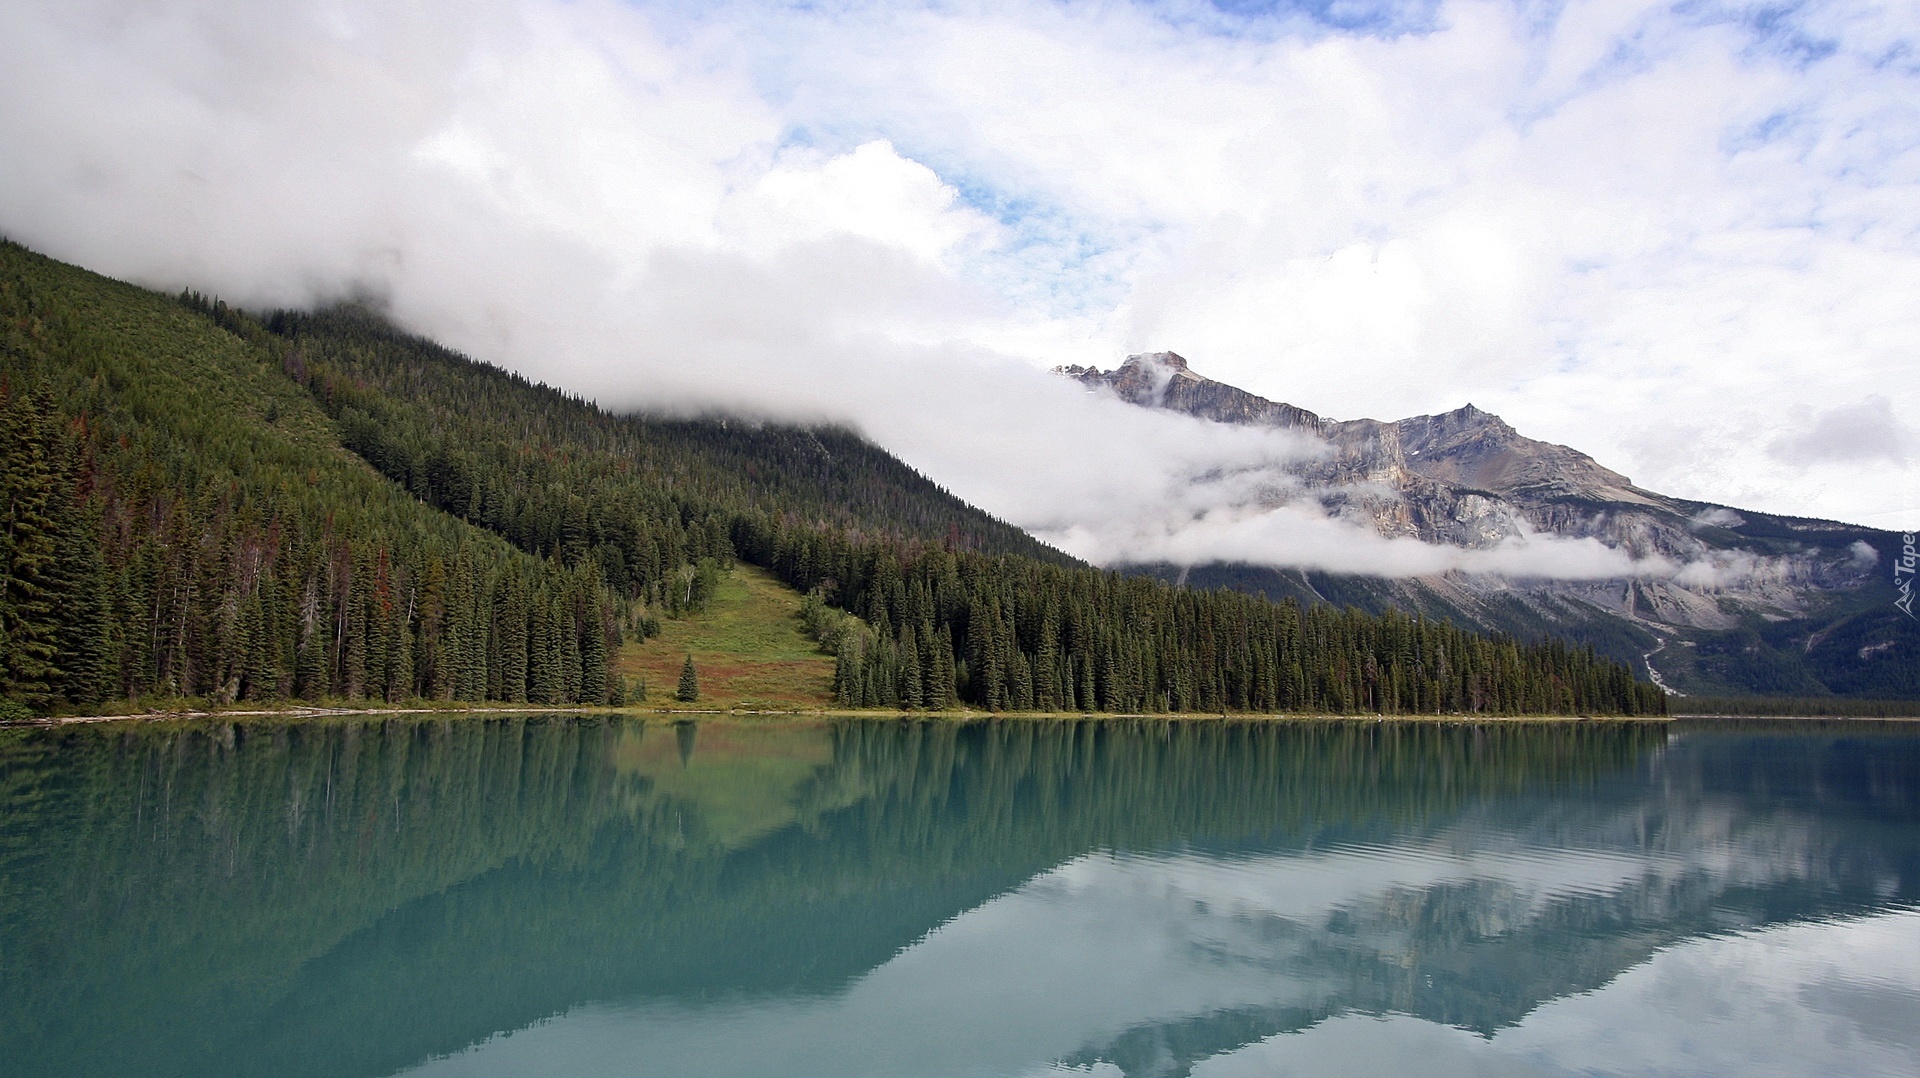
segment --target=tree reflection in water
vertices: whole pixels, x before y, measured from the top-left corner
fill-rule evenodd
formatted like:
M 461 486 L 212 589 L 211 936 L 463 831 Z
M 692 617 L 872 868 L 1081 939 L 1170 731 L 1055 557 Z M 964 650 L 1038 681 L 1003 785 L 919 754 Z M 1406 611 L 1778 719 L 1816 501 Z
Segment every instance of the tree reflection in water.
M 442 718 L 7 731 L 0 739 L 0 1053 L 11 1074 L 383 1075 L 402 1070 L 640 1074 L 1021 1074 L 1056 1066 L 1139 1075 L 1424 1058 L 1474 1069 L 1475 1045 L 1519 1043 L 1590 993 L 1695 968 L 1679 959 L 1789 938 L 1837 954 L 1844 925 L 1896 925 L 1920 884 L 1920 739 L 1888 725 L 1677 728 L 1665 724 L 1148 721 L 712 721 L 671 725 L 617 717 Z M 1845 1015 L 1862 1043 L 1897 1056 L 1907 981 L 1899 947 L 1877 947 L 1887 981 L 1809 982 L 1801 1008 Z

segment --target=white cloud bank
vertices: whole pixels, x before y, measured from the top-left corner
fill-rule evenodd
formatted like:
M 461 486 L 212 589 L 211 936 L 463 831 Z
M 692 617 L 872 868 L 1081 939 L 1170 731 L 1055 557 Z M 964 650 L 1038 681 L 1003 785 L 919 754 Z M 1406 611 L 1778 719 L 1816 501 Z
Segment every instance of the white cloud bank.
M 1400 577 L 1434 576 L 1449 573 L 1487 574 L 1518 578 L 1579 579 L 1661 578 L 1693 586 L 1720 586 L 1739 575 L 1736 569 L 1704 561 L 1680 564 L 1658 555 L 1636 557 L 1591 538 L 1564 538 L 1548 534 L 1524 533 L 1486 548 L 1459 548 L 1402 537 L 1388 537 L 1319 511 L 1317 503 L 1293 503 L 1276 508 L 1232 507 L 1205 510 L 1185 518 L 1141 516 L 1130 530 L 1117 522 L 1099 528 L 1076 525 L 1043 535 L 1096 561 L 1162 561 L 1185 566 L 1221 560 L 1259 564 L 1273 562 L 1271 551 L 1289 551 L 1289 564 L 1335 572 Z
M 255 304 L 306 304 L 357 292 L 383 296 L 399 321 L 469 352 L 618 406 L 709 408 L 852 423 L 966 498 L 1095 559 L 1224 557 L 1391 575 L 1456 570 L 1578 577 L 1680 573 L 1594 545 L 1537 537 L 1474 553 L 1383 539 L 1306 507 L 1247 511 L 1260 467 L 1317 451 L 1294 438 L 1141 412 L 1085 393 L 1041 368 L 1171 346 L 1219 379 L 1337 416 L 1431 413 L 1473 398 L 1532 435 L 1577 445 L 1656 490 L 1890 526 L 1920 518 L 1912 435 L 1920 336 L 1920 114 L 1911 5 L 1804 5 L 1786 14 L 1729 6 L 1445 4 L 1424 33 L 1342 33 L 1304 18 L 1242 19 L 1198 7 L 1036 3 L 983 6 L 523 3 L 17 0 L 0 12 L 0 233 L 102 272 Z

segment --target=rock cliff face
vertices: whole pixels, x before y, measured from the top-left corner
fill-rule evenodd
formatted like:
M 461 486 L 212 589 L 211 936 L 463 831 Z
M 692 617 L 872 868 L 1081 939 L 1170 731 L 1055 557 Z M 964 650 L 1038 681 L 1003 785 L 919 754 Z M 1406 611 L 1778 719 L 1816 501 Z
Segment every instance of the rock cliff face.
M 1304 428 L 1322 434 L 1329 422 L 1304 409 L 1266 399 L 1192 372 L 1184 358 L 1170 351 L 1131 356 L 1120 368 L 1106 373 L 1092 367 L 1065 366 L 1056 371 L 1090 385 L 1105 385 L 1124 399 L 1143 406 L 1165 408 L 1220 422 Z
M 1893 533 L 1826 521 L 1754 513 L 1650 492 L 1575 449 L 1525 437 L 1497 416 L 1469 404 L 1448 413 L 1391 421 L 1335 420 L 1198 375 L 1177 353 L 1134 355 L 1114 371 L 1068 365 L 1056 372 L 1142 407 L 1176 411 L 1214 422 L 1275 427 L 1311 435 L 1326 442 L 1327 453 L 1288 467 L 1272 498 L 1313 497 L 1326 511 L 1390 536 L 1483 551 L 1539 535 L 1595 540 L 1636 559 L 1661 559 L 1680 570 L 1607 580 L 1546 580 L 1457 573 L 1414 579 L 1358 578 L 1256 566 L 1144 567 L 1197 584 L 1220 584 L 1264 593 L 1418 611 L 1503 631 L 1570 635 L 1669 675 L 1668 684 L 1712 692 L 1824 693 L 1832 690 L 1920 696 L 1913 670 L 1890 677 L 1877 656 L 1901 654 L 1910 668 L 1920 666 L 1920 634 L 1893 616 L 1886 569 L 1899 548 Z M 1823 662 L 1816 655 L 1839 622 L 1863 617 L 1872 624 L 1854 660 Z M 1666 653 L 1654 665 L 1644 655 L 1658 648 Z M 1834 664 L 1862 666 L 1836 676 Z
M 1332 450 L 1325 458 L 1293 468 L 1290 473 L 1352 517 L 1368 517 L 1381 533 L 1478 548 L 1493 545 L 1529 529 L 1569 535 L 1596 535 L 1639 554 L 1694 552 L 1689 519 L 1680 503 L 1634 487 L 1631 481 L 1574 449 L 1523 437 L 1503 420 L 1470 404 L 1449 413 L 1385 422 L 1371 420 L 1337 421 L 1197 375 L 1177 353 L 1136 354 L 1115 371 L 1063 366 L 1058 372 L 1144 407 L 1176 411 L 1217 422 L 1278 427 L 1305 432 L 1325 440 Z

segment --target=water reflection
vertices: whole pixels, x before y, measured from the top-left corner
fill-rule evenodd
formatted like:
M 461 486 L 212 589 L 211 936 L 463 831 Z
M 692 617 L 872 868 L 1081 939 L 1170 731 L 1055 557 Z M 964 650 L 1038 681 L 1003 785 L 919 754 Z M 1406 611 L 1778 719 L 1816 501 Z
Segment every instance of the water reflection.
M 1058 1071 L 1136 1075 L 1399 1072 L 1911 1073 L 1920 1062 L 1920 914 L 1920 739 L 1888 726 L 1675 729 L 1644 724 L 1454 726 L 1374 723 L 644 723 L 625 719 L 462 719 L 3 733 L 0 748 L 0 1054 L 13 1074 L 201 1074 L 1016 1075 Z

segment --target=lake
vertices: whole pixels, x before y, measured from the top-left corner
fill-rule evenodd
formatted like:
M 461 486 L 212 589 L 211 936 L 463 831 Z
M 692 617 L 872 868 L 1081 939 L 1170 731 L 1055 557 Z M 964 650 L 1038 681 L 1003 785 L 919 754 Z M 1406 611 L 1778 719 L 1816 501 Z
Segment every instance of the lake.
M 771 720 L 449 716 L 0 729 L 0 1074 L 39 1076 L 865 1076 L 1533 1074 L 1914 1075 L 1920 1065 L 1920 723 Z

